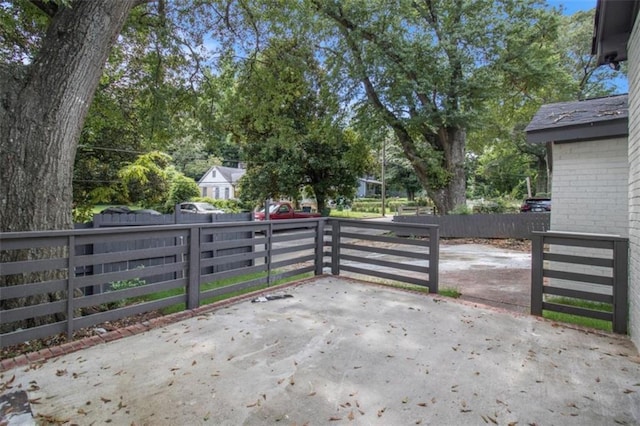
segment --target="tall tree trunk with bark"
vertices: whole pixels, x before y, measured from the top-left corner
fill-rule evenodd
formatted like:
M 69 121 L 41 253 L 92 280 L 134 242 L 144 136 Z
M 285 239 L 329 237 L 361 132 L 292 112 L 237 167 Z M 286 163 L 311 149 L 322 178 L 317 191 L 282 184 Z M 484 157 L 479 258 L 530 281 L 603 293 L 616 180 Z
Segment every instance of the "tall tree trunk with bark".
M 24 66 L 0 65 L 0 143 L 0 232 L 19 231 L 71 228 L 72 182 L 74 159 L 81 130 L 108 55 L 131 9 L 136 0 L 116 0 L 112 1 L 78 1 L 62 7 L 54 13 L 39 53 L 31 64 Z
M 136 0 L 114 0 L 110 1 L 73 1 L 67 6 L 56 6 L 56 2 L 38 3 L 52 18 L 37 57 L 29 64 L 0 64 L 0 171 L 0 232 L 29 231 L 72 228 L 72 179 L 75 154 L 83 124 L 111 48 Z M 0 262 L 64 257 L 69 249 L 65 247 L 0 251 Z M 0 287 L 67 278 L 68 270 L 0 276 Z M 46 303 L 66 297 L 63 292 L 0 300 L 0 308 L 5 309 Z M 55 315 L 34 318 L 3 325 L 1 332 L 11 331 L 19 327 L 30 327 L 62 319 L 64 312 Z
M 433 184 L 427 179 L 421 181 L 424 187 L 428 188 L 428 193 L 434 202 L 438 214 L 447 214 L 460 206 L 466 206 L 466 176 L 464 166 L 466 138 L 466 131 L 458 126 L 449 128 L 441 129 L 438 135 L 439 140 L 436 146 L 441 146 L 444 153 L 444 162 L 443 167 L 446 171 L 448 175 L 445 186 L 437 189 L 433 189 Z

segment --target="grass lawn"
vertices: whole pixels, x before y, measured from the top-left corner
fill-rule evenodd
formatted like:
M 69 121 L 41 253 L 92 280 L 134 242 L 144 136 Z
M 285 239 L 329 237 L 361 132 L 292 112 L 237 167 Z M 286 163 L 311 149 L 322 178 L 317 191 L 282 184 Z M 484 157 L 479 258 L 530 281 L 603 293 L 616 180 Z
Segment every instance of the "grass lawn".
M 201 300 L 201 306 L 213 303 L 222 300 L 256 291 L 283 284 L 311 277 L 313 274 L 310 272 L 275 281 L 268 286 L 264 284 L 259 285 L 240 290 L 227 293 L 207 299 Z M 201 287 L 201 292 L 218 288 L 221 288 L 244 282 L 266 277 L 267 272 L 261 272 L 233 277 L 218 281 L 204 284 Z M 127 300 L 127 304 L 131 302 L 147 302 L 166 298 L 186 293 L 184 288 L 175 288 L 177 289 L 168 290 Z M 186 303 L 180 303 L 163 308 L 161 312 L 165 315 L 186 310 Z M 278 275 L 276 270 L 273 274 Z
M 372 218 L 381 217 L 381 214 L 376 213 L 356 212 L 349 210 L 345 210 L 339 211 L 331 209 L 330 217 L 340 218 L 353 219 Z
M 563 322 L 606 331 L 612 331 L 612 323 L 609 321 L 562 313 L 545 310 L 543 312 L 543 317 L 554 321 Z M 611 304 L 586 301 L 582 300 L 562 297 L 552 297 L 545 300 L 548 302 L 583 308 L 597 311 L 612 312 L 613 308 Z

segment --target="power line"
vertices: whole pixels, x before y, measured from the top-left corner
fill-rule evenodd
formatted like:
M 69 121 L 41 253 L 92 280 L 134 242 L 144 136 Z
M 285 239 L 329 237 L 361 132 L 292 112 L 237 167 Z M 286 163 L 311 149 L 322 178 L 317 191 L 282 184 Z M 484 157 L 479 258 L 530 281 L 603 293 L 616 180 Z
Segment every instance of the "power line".
M 79 148 L 82 148 L 88 150 L 99 150 L 117 152 L 131 153 L 138 154 L 144 154 L 148 152 L 149 151 L 140 151 L 125 149 L 116 148 L 100 147 L 84 145 L 78 145 Z

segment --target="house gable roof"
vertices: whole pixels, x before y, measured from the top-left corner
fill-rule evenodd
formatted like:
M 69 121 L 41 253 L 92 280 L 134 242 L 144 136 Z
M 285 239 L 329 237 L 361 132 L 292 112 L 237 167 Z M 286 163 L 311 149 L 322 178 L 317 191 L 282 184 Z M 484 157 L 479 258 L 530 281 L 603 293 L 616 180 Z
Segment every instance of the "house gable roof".
M 235 183 L 245 174 L 245 170 L 243 169 L 234 168 L 221 166 L 217 166 L 218 171 L 227 181 L 231 183 Z
M 525 130 L 528 143 L 561 142 L 574 142 L 597 139 L 611 138 L 628 135 L 628 94 L 570 102 L 565 102 L 543 105 L 535 115 Z
M 235 168 L 220 166 L 213 166 L 208 170 L 198 182 L 199 183 L 209 180 L 208 177 L 212 175 L 212 172 L 216 171 L 227 183 L 234 184 L 245 174 L 246 170 L 244 169 Z

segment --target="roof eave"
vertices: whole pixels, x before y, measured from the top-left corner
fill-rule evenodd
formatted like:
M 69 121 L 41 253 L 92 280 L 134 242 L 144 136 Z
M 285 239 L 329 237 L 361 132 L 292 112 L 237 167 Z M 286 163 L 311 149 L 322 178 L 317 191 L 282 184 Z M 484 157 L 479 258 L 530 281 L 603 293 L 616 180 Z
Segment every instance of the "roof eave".
M 640 5 L 636 0 L 598 0 L 597 2 L 594 23 L 594 29 L 592 41 L 592 54 L 596 56 L 597 65 L 610 64 L 615 66 L 622 61 L 627 60 L 627 45 Z
M 628 136 L 628 118 L 624 117 L 619 119 L 572 126 L 549 128 L 530 131 L 526 133 L 527 143 L 533 143 L 562 142 L 584 142 L 582 141 L 609 139 Z

